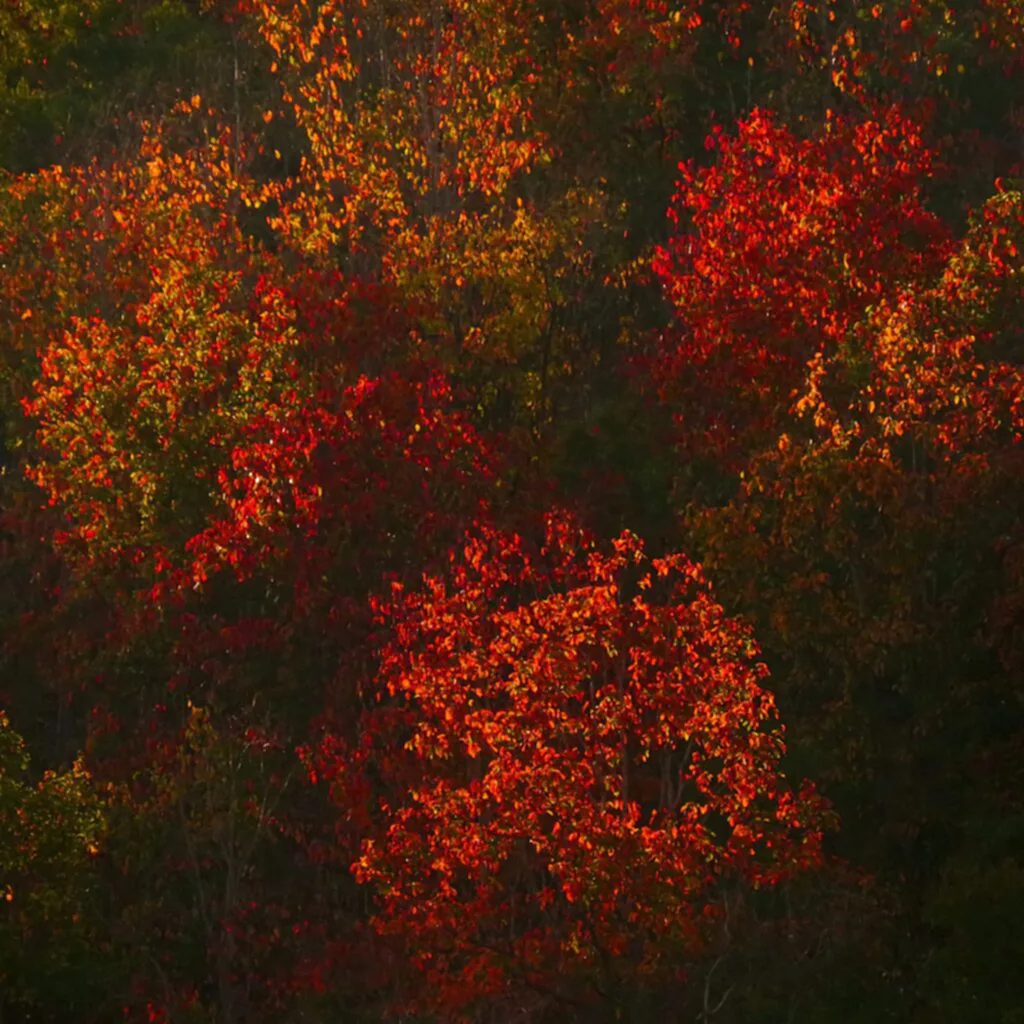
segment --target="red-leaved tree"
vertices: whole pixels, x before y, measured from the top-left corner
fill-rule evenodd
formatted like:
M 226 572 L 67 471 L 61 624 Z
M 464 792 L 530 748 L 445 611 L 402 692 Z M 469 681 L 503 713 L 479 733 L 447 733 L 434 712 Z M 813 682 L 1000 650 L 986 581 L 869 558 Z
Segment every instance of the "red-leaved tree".
M 794 400 L 806 392 L 809 362 L 839 346 L 868 308 L 938 270 L 949 245 L 944 227 L 924 206 L 921 187 L 933 170 L 934 159 L 916 126 L 894 110 L 858 123 L 832 117 L 819 135 L 803 140 L 759 110 L 740 123 L 737 135 L 712 134 L 707 144 L 719 157 L 711 167 L 683 166 L 679 190 L 668 215 L 676 228 L 654 264 L 677 315 L 677 325 L 668 332 L 654 372 L 661 394 L 675 409 L 682 451 L 692 457 L 717 458 L 730 467 L 779 435 Z
M 723 940 L 724 908 L 737 893 L 775 884 L 820 862 L 825 807 L 808 786 L 795 793 L 781 776 L 782 732 L 751 633 L 717 604 L 699 568 L 679 554 L 649 560 L 636 536 L 624 533 L 606 553 L 566 518 L 554 516 L 541 547 L 485 526 L 477 529 L 453 555 L 448 578 L 428 577 L 419 591 L 396 590 L 379 611 L 395 632 L 383 656 L 379 686 L 405 715 L 389 715 L 391 743 L 404 738 L 408 775 L 385 802 L 382 834 L 365 844 L 357 875 L 378 889 L 380 929 L 404 938 L 427 978 L 420 1002 L 458 1017 L 482 1001 L 526 1011 L 581 1003 L 597 1015 L 634 1003 L 638 1012 L 686 997 L 690 968 Z

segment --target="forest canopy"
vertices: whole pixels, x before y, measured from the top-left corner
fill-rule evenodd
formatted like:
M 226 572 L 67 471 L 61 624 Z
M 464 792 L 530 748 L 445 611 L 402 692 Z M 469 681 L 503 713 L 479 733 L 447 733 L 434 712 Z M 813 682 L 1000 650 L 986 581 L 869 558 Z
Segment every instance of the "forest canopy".
M 1016 1024 L 1024 1012 L 1024 107 L 1024 8 L 1015 0 L 118 0 L 12 0 L 0 7 L 0 1021 L 168 1024 L 618 1022 Z

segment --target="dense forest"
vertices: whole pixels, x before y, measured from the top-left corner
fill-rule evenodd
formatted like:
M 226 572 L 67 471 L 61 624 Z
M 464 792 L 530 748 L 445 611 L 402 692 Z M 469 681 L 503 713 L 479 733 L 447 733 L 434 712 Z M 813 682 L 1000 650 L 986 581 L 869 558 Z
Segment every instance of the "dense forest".
M 0 5 L 0 1018 L 3 1022 L 628 1024 L 1023 1024 L 1024 982 L 1024 4 L 1015 0 L 8 0 Z

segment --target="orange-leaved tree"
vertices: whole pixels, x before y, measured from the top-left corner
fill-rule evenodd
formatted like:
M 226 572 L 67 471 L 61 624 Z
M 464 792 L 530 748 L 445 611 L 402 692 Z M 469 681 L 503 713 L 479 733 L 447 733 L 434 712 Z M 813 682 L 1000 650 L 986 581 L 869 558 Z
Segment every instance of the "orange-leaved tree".
M 525 1012 L 582 1004 L 590 1014 L 658 1013 L 690 996 L 701 955 L 726 943 L 728 908 L 753 888 L 768 888 L 820 864 L 822 832 L 829 813 L 810 787 L 792 790 L 779 769 L 784 737 L 750 630 L 724 613 L 698 567 L 679 554 L 649 560 L 636 536 L 623 533 L 606 552 L 567 517 L 551 516 L 541 545 L 480 525 L 453 552 L 447 576 L 428 576 L 417 590 L 396 589 L 378 608 L 395 636 L 383 653 L 379 684 L 385 704 L 402 713 L 388 719 L 407 750 L 403 785 L 385 797 L 380 833 L 366 843 L 356 873 L 379 892 L 379 928 L 404 938 L 427 979 L 419 1002 L 458 1016 L 485 1002 Z
M 324 938 L 314 957 L 290 955 L 327 930 L 343 933 L 358 912 L 331 902 L 347 878 L 323 884 L 304 851 L 311 836 L 334 829 L 316 795 L 295 793 L 295 747 L 313 717 L 332 710 L 343 741 L 351 741 L 360 722 L 359 667 L 369 658 L 367 593 L 382 577 L 439 550 L 477 513 L 491 459 L 447 378 L 426 354 L 403 303 L 389 290 L 313 265 L 284 247 L 263 246 L 243 222 L 253 192 L 218 139 L 183 152 L 157 133 L 148 135 L 137 158 L 23 180 L 9 203 L 48 204 L 55 260 L 41 280 L 19 275 L 3 298 L 16 310 L 10 387 L 36 431 L 18 423 L 22 454 L 55 515 L 48 540 L 57 557 L 51 607 L 33 618 L 38 632 L 61 636 L 45 653 L 61 701 L 78 711 L 75 733 L 88 735 L 89 763 L 108 790 L 113 825 L 109 857 L 118 870 L 110 928 L 154 955 L 135 959 L 133 1006 L 167 1001 L 164 990 L 177 990 L 226 1019 L 293 1008 L 313 981 L 288 976 L 288 964 L 324 963 Z M 12 259 L 23 265 L 25 220 L 9 220 Z M 40 370 L 28 391 L 32 346 L 40 349 Z M 308 868 L 281 871 L 282 849 Z M 288 792 L 286 815 L 268 812 Z M 158 942 L 145 922 L 164 921 Z M 146 881 L 156 870 L 165 884 L 154 890 Z M 199 117 L 199 99 L 181 111 Z M 298 932 L 278 927 L 290 915 Z

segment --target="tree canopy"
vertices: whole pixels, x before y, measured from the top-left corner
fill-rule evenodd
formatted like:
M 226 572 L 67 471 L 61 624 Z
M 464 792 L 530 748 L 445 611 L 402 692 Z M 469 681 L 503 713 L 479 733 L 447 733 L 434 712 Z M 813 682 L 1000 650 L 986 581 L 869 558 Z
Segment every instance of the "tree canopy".
M 1024 640 L 1024 14 L 1018 0 L 416 0 L 14 0 L 0 8 L 0 1019 L 258 1024 L 265 1022 L 892 1022 L 1014 1024 L 1024 1005 Z

